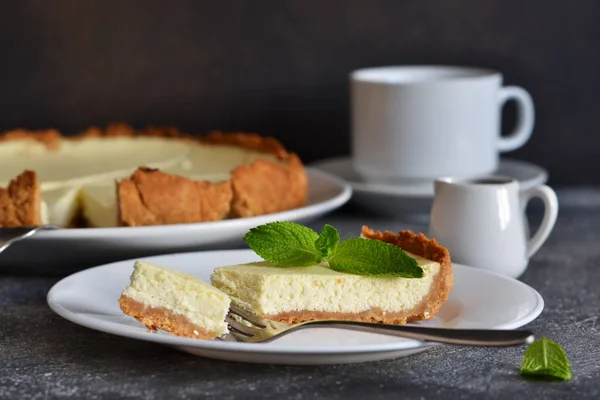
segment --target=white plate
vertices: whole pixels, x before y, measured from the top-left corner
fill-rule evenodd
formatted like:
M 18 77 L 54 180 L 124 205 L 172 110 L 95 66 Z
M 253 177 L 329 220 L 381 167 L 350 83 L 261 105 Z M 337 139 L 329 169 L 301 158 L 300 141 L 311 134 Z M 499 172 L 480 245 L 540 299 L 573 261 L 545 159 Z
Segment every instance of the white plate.
M 0 270 L 14 272 L 44 274 L 64 274 L 99 264 L 141 256 L 208 249 L 234 248 L 243 246 L 242 237 L 250 228 L 269 222 L 286 220 L 307 223 L 342 206 L 350 199 L 352 191 L 348 184 L 331 175 L 311 168 L 307 168 L 309 183 L 308 193 L 309 205 L 292 210 L 249 218 L 243 218 L 212 222 L 142 227 L 93 228 L 42 231 L 27 239 L 12 246 L 0 255 Z
M 296 332 L 270 343 L 257 344 L 204 340 L 176 337 L 160 331 L 155 333 L 150 332 L 140 323 L 120 311 L 117 300 L 123 290 L 128 284 L 134 261 L 130 260 L 100 266 L 77 273 L 61 280 L 48 293 L 48 304 L 59 315 L 79 325 L 116 335 L 168 345 L 195 355 L 232 361 L 279 364 L 333 364 L 371 361 L 395 358 L 422 351 L 432 346 L 423 342 L 380 335 L 328 328 L 316 328 Z M 533 320 L 541 313 L 544 303 L 539 293 L 522 282 L 486 271 L 454 264 L 455 283 L 448 300 L 434 319 L 419 324 L 450 328 L 514 329 L 522 326 Z M 147 261 L 193 274 L 208 282 L 213 268 L 224 265 L 243 263 L 260 259 L 252 250 L 229 250 L 167 255 L 146 258 Z
M 415 185 L 396 185 L 371 183 L 363 180 L 353 168 L 351 157 L 340 157 L 316 162 L 311 166 L 341 178 L 350 184 L 353 190 L 352 202 L 376 214 L 395 217 L 406 222 L 413 222 L 426 223 L 429 217 L 434 191 L 433 181 Z M 546 170 L 532 163 L 502 158 L 498 170 L 493 174 L 508 176 L 519 181 L 521 189 L 525 190 L 547 182 L 548 174 Z

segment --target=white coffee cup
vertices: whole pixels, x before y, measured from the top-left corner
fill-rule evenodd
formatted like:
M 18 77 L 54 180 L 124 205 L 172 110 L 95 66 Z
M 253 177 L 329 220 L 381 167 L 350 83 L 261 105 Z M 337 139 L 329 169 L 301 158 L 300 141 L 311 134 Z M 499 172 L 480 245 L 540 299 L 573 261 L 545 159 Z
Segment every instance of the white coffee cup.
M 553 228 L 558 214 L 558 202 L 555 192 L 548 186 L 542 185 L 526 190 L 520 190 L 518 181 L 507 177 L 492 176 L 487 178 L 465 180 L 448 178 L 435 180 L 435 193 L 430 218 L 429 235 L 449 250 L 452 261 L 500 273 L 515 278 L 519 277 L 525 270 L 531 257 L 535 254 L 546 240 Z M 544 202 L 544 215 L 540 226 L 530 239 L 526 229 L 527 221 L 524 208 L 532 197 L 538 197 Z
M 525 144 L 531 136 L 535 120 L 533 100 L 523 88 L 512 86 L 502 87 L 502 75 L 496 71 L 478 68 L 439 66 L 398 66 L 371 68 L 354 71 L 351 75 L 352 153 L 354 169 L 367 180 L 382 183 L 414 183 L 433 180 L 445 176 L 477 177 L 487 175 L 496 171 L 499 161 L 499 153 L 514 150 Z M 517 122 L 512 134 L 501 136 L 501 108 L 509 100 L 515 100 L 517 107 Z

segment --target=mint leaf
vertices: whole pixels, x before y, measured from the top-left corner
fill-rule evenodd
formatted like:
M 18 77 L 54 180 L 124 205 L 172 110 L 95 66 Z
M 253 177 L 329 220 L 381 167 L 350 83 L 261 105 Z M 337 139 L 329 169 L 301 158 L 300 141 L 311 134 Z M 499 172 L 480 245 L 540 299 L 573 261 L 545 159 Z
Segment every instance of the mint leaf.
M 321 253 L 317 248 L 315 244 L 319 236 L 316 232 L 309 228 L 292 222 L 273 222 L 253 228 L 245 235 L 243 239 L 249 247 L 265 260 L 275 265 L 282 267 L 289 267 L 308 266 L 316 264 L 321 258 Z
M 564 380 L 568 380 L 572 379 L 572 371 L 565 351 L 559 344 L 547 338 L 543 337 L 529 345 L 525 353 L 520 372 L 521 375 L 542 378 L 552 378 Z
M 352 238 L 344 241 L 338 245 L 334 253 L 329 259 L 329 267 L 335 271 L 363 275 L 413 278 L 419 278 L 423 276 L 423 271 L 415 259 L 411 257 L 403 250 L 398 247 L 391 244 L 376 240 L 357 238 Z
M 319 262 L 324 259 L 328 260 L 330 256 L 334 253 L 340 241 L 340 235 L 337 229 L 332 226 L 326 223 L 321 233 L 315 243 L 316 248 L 321 254 L 321 258 Z

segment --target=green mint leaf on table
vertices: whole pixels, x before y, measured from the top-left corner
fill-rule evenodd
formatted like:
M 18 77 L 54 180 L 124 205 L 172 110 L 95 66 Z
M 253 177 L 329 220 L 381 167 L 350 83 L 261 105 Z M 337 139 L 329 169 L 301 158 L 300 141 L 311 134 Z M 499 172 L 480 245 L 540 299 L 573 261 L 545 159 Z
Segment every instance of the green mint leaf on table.
M 315 244 L 319 236 L 316 232 L 309 228 L 292 222 L 273 222 L 251 229 L 243 238 L 247 245 L 265 260 L 275 265 L 282 267 L 290 267 L 309 266 L 318 263 L 321 259 L 321 253 L 317 248 Z
M 323 229 L 321 233 L 315 243 L 317 250 L 319 250 L 321 254 L 322 260 L 328 260 L 331 255 L 334 254 L 337 247 L 340 241 L 340 235 L 337 229 L 330 225 L 326 224 Z
M 413 278 L 419 278 L 423 276 L 423 271 L 415 259 L 409 256 L 405 251 L 394 245 L 380 241 L 360 238 L 352 238 L 341 242 L 337 247 L 334 253 L 329 259 L 329 267 L 335 271 L 363 275 Z
M 522 375 L 532 377 L 553 379 L 570 380 L 572 376 L 571 368 L 565 351 L 559 344 L 547 338 L 543 337 L 529 345 L 525 353 L 520 372 Z

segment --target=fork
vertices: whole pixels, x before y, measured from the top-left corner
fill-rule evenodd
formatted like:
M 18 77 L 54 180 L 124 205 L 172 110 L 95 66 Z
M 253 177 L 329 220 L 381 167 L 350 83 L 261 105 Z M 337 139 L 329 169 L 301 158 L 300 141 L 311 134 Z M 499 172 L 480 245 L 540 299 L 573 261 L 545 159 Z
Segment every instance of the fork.
M 337 320 L 316 320 L 292 325 L 285 323 L 268 320 L 242 310 L 234 306 L 230 306 L 229 312 L 225 320 L 229 326 L 230 334 L 223 340 L 230 341 L 236 341 L 252 343 L 266 343 L 298 330 L 314 327 L 338 328 L 371 333 L 377 333 L 429 342 L 475 346 L 515 346 L 532 343 L 535 338 L 531 331 L 521 330 L 454 329 L 421 327 L 405 325 L 395 325 Z
M 50 224 L 36 226 L 10 227 L 12 228 L 0 228 L 0 253 L 7 249 L 11 245 L 19 241 L 30 237 L 38 232 L 42 230 L 59 229 L 60 227 L 56 225 Z

